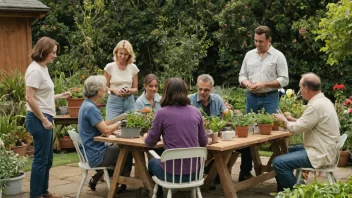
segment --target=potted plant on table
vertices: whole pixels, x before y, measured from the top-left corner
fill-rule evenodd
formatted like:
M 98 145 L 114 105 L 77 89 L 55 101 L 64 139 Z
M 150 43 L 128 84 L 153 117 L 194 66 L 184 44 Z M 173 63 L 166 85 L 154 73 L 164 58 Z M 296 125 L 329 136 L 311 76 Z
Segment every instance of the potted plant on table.
M 72 96 L 68 98 L 67 99 L 68 108 L 68 112 L 70 116 L 71 117 L 78 117 L 78 113 L 81 105 L 82 105 L 83 101 L 84 101 L 83 92 L 82 88 L 78 87 L 74 87 L 68 90 L 72 93 Z
M 143 134 L 148 132 L 152 125 L 153 119 L 154 121 L 155 113 L 153 112 L 154 111 L 146 107 L 145 108 L 139 111 L 145 118 L 144 128 L 143 126 L 141 129 L 140 135 L 143 136 Z
M 227 123 L 226 121 L 221 119 L 218 117 L 210 117 L 208 126 L 209 126 L 210 131 L 212 131 L 212 143 L 217 143 L 218 141 L 218 136 L 220 136 L 220 131 Z
M 249 128 L 255 121 L 254 113 L 249 113 L 244 115 L 241 113 L 236 113 L 232 120 L 235 127 L 236 135 L 239 137 L 244 138 L 248 137 Z
M 2 197 L 2 194 L 7 195 L 13 195 L 20 194 L 23 182 L 23 179 L 25 175 L 23 171 L 23 169 L 26 163 L 27 159 L 18 155 L 11 151 L 6 150 L 4 143 L 1 138 L 0 141 L 0 198 Z
M 258 124 L 258 129 L 259 127 L 260 134 L 265 135 L 270 135 L 272 131 L 272 128 L 273 124 L 276 120 L 273 116 L 267 113 L 266 113 L 264 109 L 261 109 L 256 116 L 256 120 Z
M 151 126 L 151 120 L 149 119 L 147 119 L 147 114 L 145 114 L 134 112 L 130 112 L 132 113 L 129 113 L 126 119 L 127 120 L 122 120 L 121 129 L 121 136 L 124 137 L 138 137 L 142 128 L 150 128 Z

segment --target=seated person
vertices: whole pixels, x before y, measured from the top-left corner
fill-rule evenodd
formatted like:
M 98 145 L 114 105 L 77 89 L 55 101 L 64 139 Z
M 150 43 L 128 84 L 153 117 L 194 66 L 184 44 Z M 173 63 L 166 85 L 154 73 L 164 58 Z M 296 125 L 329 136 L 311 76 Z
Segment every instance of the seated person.
M 119 153 L 119 149 L 117 145 L 108 146 L 103 142 L 94 141 L 94 137 L 102 135 L 102 134 L 108 136 L 120 127 L 121 123 L 117 118 L 108 121 L 104 121 L 101 112 L 97 106 L 98 102 L 105 97 L 108 90 L 106 86 L 106 77 L 102 76 L 91 76 L 87 78 L 84 85 L 83 94 L 86 98 L 79 110 L 78 121 L 79 135 L 85 148 L 90 168 L 91 167 L 100 167 L 113 166 L 116 164 Z M 89 187 L 94 191 L 97 183 L 103 174 L 103 170 L 98 170 L 89 182 Z M 126 160 L 126 166 L 125 166 L 122 174 L 125 176 L 129 176 L 132 168 L 132 156 L 130 152 Z M 118 191 L 121 192 L 126 189 L 126 185 L 122 185 Z
M 206 147 L 208 140 L 204 127 L 202 117 L 198 109 L 190 105 L 189 104 L 188 91 L 187 86 L 183 80 L 179 78 L 170 78 L 165 83 L 163 91 L 163 96 L 160 103 L 162 108 L 158 112 L 156 115 L 151 128 L 147 134 L 145 134 L 145 144 L 151 147 L 155 146 L 160 139 L 162 134 L 165 150 L 177 148 L 200 147 Z M 164 175 L 163 164 L 157 159 L 154 158 L 148 162 L 148 168 L 151 175 L 156 175 L 159 179 L 164 180 Z M 182 174 L 183 181 L 189 181 L 189 175 L 196 172 L 196 170 L 189 170 L 184 168 L 181 173 L 179 169 L 174 170 L 176 174 Z M 157 194 L 158 197 L 162 197 L 162 189 L 160 185 Z M 189 159 L 183 162 L 184 167 L 188 167 L 189 167 L 190 163 Z M 167 173 L 172 173 L 172 170 L 166 170 Z M 175 181 L 179 180 L 179 178 L 175 178 Z
M 157 92 L 158 92 L 158 78 L 153 74 L 149 74 L 144 78 L 144 82 L 143 86 L 145 90 L 142 94 L 136 101 L 135 105 L 135 109 L 136 111 L 140 111 L 147 107 L 148 108 L 156 113 L 161 107 L 160 105 L 160 101 L 161 97 L 160 96 Z
M 297 180 L 292 171 L 293 169 L 302 168 L 321 168 L 334 166 L 337 162 L 338 151 L 337 146 L 340 137 L 339 128 L 339 121 L 333 103 L 321 93 L 321 82 L 319 77 L 313 73 L 303 74 L 299 84 L 300 90 L 303 98 L 309 101 L 303 114 L 298 120 L 289 116 L 287 120 L 283 114 L 276 114 L 274 115 L 279 122 L 283 122 L 288 131 L 294 134 L 303 133 L 304 145 L 300 145 L 289 148 L 289 153 L 275 157 L 272 164 L 276 173 L 276 178 L 278 187 L 278 191 L 283 191 L 284 188 L 291 188 L 295 185 Z

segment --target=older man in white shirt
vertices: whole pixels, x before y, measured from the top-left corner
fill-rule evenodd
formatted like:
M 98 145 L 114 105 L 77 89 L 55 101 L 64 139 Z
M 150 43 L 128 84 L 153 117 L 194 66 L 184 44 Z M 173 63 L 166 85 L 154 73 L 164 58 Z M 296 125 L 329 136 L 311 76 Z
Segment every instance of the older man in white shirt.
M 304 99 L 309 101 L 303 115 L 297 120 L 289 116 L 287 118 L 281 114 L 276 114 L 274 115 L 278 121 L 283 122 L 288 131 L 294 134 L 303 133 L 304 139 L 304 145 L 296 146 L 289 148 L 289 153 L 276 157 L 273 161 L 273 166 L 277 175 L 276 178 L 278 186 L 278 191 L 283 191 L 284 188 L 292 188 L 296 182 L 296 178 L 291 170 L 299 168 L 322 168 L 334 166 L 337 162 L 338 147 L 337 146 L 340 134 L 339 129 L 340 124 L 333 103 L 321 93 L 321 82 L 319 77 L 313 73 L 308 73 L 303 75 L 299 83 L 301 94 Z

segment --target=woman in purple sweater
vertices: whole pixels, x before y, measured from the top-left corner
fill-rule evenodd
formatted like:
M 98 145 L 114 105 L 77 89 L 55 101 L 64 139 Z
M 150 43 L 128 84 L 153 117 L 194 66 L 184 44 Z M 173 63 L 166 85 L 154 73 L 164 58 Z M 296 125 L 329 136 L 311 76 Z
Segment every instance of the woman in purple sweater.
M 162 108 L 157 112 L 151 128 L 146 135 L 145 142 L 149 147 L 154 147 L 162 135 L 165 150 L 178 148 L 201 147 L 206 147 L 208 140 L 204 127 L 202 117 L 199 111 L 196 107 L 190 105 L 190 101 L 188 97 L 188 91 L 186 83 L 181 78 L 170 78 L 165 83 L 162 98 L 160 104 Z M 164 180 L 164 169 L 163 171 L 164 164 L 154 158 L 148 162 L 148 168 L 151 175 L 155 175 L 160 179 Z M 197 171 L 195 165 L 192 170 L 189 170 L 190 160 L 184 160 L 182 173 L 180 172 L 180 169 L 175 168 L 175 173 L 180 175 L 182 174 L 182 180 L 185 181 L 189 181 L 189 174 Z M 162 198 L 162 189 L 159 185 L 157 196 Z M 172 170 L 166 170 L 167 178 L 171 177 Z M 179 178 L 175 178 L 176 183 Z M 181 167 L 176 165 L 175 165 L 175 167 Z

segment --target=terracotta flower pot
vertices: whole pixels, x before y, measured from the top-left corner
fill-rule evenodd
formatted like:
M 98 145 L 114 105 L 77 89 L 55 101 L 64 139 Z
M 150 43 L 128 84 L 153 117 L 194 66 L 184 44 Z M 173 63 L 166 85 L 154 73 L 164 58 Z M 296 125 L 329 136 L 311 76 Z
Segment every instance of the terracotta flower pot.
M 235 126 L 236 135 L 240 138 L 244 138 L 248 137 L 249 130 L 249 126 Z
M 338 163 L 338 167 L 343 167 L 347 166 L 349 158 L 349 151 L 341 151 L 340 154 L 339 162 Z
M 273 131 L 278 130 L 279 130 L 280 127 L 278 123 L 274 123 L 273 127 L 272 125 L 272 130 L 275 130 Z
M 10 149 L 14 151 L 13 152 L 18 154 L 20 156 L 25 156 L 26 154 L 26 152 L 27 146 L 17 146 Z
M 59 138 L 60 148 L 63 149 L 69 149 L 74 148 L 74 145 L 72 139 L 68 138 L 69 139 L 65 139 L 61 138 L 60 140 Z
M 70 116 L 71 117 L 78 117 L 78 114 L 80 107 L 82 104 L 84 100 L 84 98 L 67 98 L 68 106 L 67 105 L 68 109 L 68 113 Z
M 261 135 L 270 135 L 272 131 L 273 124 L 260 124 L 258 123 L 259 130 Z
M 215 143 L 219 142 L 218 141 L 218 132 L 213 132 L 212 135 L 212 144 Z

